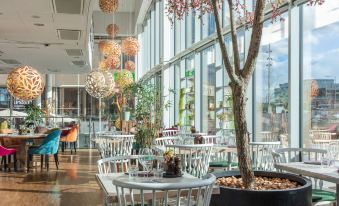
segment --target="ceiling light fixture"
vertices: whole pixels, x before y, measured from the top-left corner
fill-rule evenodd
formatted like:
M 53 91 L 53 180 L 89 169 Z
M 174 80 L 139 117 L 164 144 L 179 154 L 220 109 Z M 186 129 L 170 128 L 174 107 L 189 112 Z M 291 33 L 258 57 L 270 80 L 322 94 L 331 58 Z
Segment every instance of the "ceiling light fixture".
M 130 85 L 134 82 L 133 74 L 129 71 L 124 69 L 116 73 L 116 77 L 115 79 L 117 86 L 121 89 L 123 89 Z
M 134 71 L 135 69 L 135 63 L 133 61 L 129 60 L 125 62 L 125 69 L 129 71 Z
M 98 70 L 93 70 L 88 74 L 86 78 L 85 89 L 92 97 L 100 99 L 101 98 L 105 98 L 112 95 L 114 91 L 114 79 L 112 74 L 106 71 Z
M 121 56 L 121 46 L 117 43 L 113 41 L 100 41 L 99 44 L 99 48 L 100 52 L 101 52 L 106 56 L 112 55 L 117 56 Z
M 109 37 L 114 38 L 117 34 L 119 32 L 119 28 L 118 25 L 114 24 L 110 24 L 106 27 L 106 31 Z
M 99 6 L 102 11 L 106 13 L 110 13 L 115 12 L 118 8 L 119 4 L 118 0 L 99 0 Z
M 21 100 L 28 101 L 35 99 L 41 95 L 44 89 L 44 82 L 39 72 L 33 68 L 29 66 L 22 66 L 24 67 L 19 67 L 10 72 L 7 78 L 7 83 L 6 81 L 7 89 L 12 96 L 17 98 Z
M 111 55 L 109 56 L 104 60 L 105 66 L 104 68 L 109 69 L 113 69 L 111 70 L 117 69 L 120 65 L 120 59 L 119 57 L 114 55 Z
M 128 56 L 133 56 L 137 55 L 138 51 L 139 53 L 140 46 L 137 39 L 132 37 L 129 37 L 125 39 L 122 42 L 122 52 Z

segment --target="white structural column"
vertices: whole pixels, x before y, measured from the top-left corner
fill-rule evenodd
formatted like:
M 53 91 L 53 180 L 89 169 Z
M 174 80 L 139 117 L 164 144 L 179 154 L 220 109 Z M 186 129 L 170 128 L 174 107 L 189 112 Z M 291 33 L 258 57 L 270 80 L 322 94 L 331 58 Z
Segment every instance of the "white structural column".
M 299 36 L 300 30 L 299 7 L 294 7 L 289 10 L 289 72 L 288 76 L 289 80 L 289 98 L 288 111 L 289 145 L 291 147 L 299 147 L 303 145 L 301 145 L 302 135 L 302 131 L 301 126 L 302 116 L 300 115 L 300 111 L 302 100 L 300 97 L 300 90 L 302 82 L 301 76 L 302 78 L 300 67 L 300 46 L 299 48 L 300 34 Z
M 195 95 L 195 127 L 197 131 L 202 131 L 202 120 L 201 116 L 202 103 L 201 105 L 202 99 L 202 87 L 201 66 L 201 57 L 200 53 L 196 53 L 195 56 L 195 78 L 194 76 L 195 82 L 195 89 L 194 87 Z

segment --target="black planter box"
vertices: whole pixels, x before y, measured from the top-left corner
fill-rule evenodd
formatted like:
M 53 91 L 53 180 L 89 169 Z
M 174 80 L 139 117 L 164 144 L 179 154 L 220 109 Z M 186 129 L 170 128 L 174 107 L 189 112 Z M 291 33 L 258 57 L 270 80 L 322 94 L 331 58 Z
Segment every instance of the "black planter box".
M 274 177 L 285 178 L 297 182 L 302 186 L 294 189 L 284 190 L 259 191 L 251 190 L 235 189 L 237 188 L 220 187 L 220 194 L 213 194 L 211 198 L 210 206 L 312 206 L 312 185 L 310 180 L 306 178 L 299 176 L 291 174 L 275 172 L 255 171 L 255 176 L 270 177 Z M 214 173 L 215 177 L 240 176 L 239 171 L 231 171 L 227 172 Z

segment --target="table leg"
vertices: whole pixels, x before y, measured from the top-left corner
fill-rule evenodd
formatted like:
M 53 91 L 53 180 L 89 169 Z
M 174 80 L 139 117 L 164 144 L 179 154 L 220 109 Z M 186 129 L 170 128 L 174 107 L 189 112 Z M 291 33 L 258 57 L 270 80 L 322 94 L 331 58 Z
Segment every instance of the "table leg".
M 336 203 L 337 206 L 339 205 L 339 184 L 336 184 L 336 201 L 337 205 Z

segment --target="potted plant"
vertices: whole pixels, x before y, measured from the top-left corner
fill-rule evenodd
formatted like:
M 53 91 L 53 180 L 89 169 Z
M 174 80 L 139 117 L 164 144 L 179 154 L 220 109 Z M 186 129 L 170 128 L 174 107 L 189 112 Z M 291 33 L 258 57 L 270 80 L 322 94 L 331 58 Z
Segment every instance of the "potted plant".
M 35 105 L 32 102 L 31 104 L 27 104 L 25 107 L 25 111 L 27 115 L 25 119 L 25 123 L 27 126 L 34 125 L 32 126 L 37 126 L 43 122 L 43 118 L 44 112 L 40 107 Z
M 220 129 L 226 129 L 227 127 L 227 120 L 226 122 L 227 118 L 227 113 L 225 112 L 223 112 L 219 114 L 218 113 L 217 117 L 220 121 L 219 120 L 219 125 Z
M 127 87 L 125 87 L 123 92 L 126 97 L 130 99 L 136 100 L 136 104 L 134 110 L 134 115 L 137 122 L 137 129 L 135 137 L 136 139 L 136 143 L 140 149 L 145 148 L 149 148 L 153 142 L 153 139 L 158 137 L 161 125 L 161 117 L 164 109 L 170 106 L 169 102 L 162 104 L 160 92 L 159 88 L 155 85 L 144 81 L 140 81 L 132 84 Z
M 246 94 L 255 66 L 260 47 L 263 29 L 265 3 L 272 4 L 268 6 L 272 9 L 272 22 L 280 18 L 280 14 L 279 9 L 285 1 L 274 1 L 256 0 L 253 6 L 254 11 L 248 11 L 246 5 L 247 1 L 230 0 L 224 1 L 228 4 L 229 12 L 228 18 L 230 27 L 230 35 L 232 44 L 231 51 L 232 55 L 229 54 L 226 48 L 225 41 L 219 14 L 222 1 L 216 0 L 209 0 L 205 1 L 195 1 L 191 5 L 185 1 L 168 1 L 167 10 L 167 14 L 170 20 L 182 20 L 184 16 L 192 12 L 199 16 L 203 16 L 206 13 L 213 13 L 216 27 L 217 35 L 224 66 L 229 79 L 229 85 L 231 89 L 232 104 L 234 108 L 233 112 L 239 168 L 238 174 L 233 174 L 242 178 L 242 184 L 241 188 L 221 188 L 221 195 L 219 195 L 219 201 L 212 201 L 210 205 L 223 205 L 227 206 L 234 205 L 240 206 L 245 205 L 311 205 L 311 185 L 305 179 L 295 176 L 286 176 L 282 173 L 275 173 L 271 172 L 261 173 L 254 172 L 252 168 L 252 163 L 249 145 L 250 136 L 246 119 L 246 107 L 247 99 Z M 256 182 L 256 175 L 268 177 L 284 177 L 295 180 L 303 186 L 294 190 L 281 190 L 277 193 L 270 191 L 257 191 L 254 196 L 246 194 L 255 188 Z M 238 43 L 237 30 L 240 23 L 245 28 L 251 28 L 252 32 L 247 54 L 241 65 Z M 310 5 L 322 4 L 322 1 L 309 0 Z M 231 201 L 224 201 L 221 196 L 227 196 Z M 298 197 L 294 196 L 291 198 L 287 196 L 298 193 Z M 239 19 L 236 15 L 244 14 Z M 228 176 L 222 172 L 221 176 Z M 288 2 L 293 6 L 293 1 Z M 281 193 L 284 195 L 277 195 Z M 284 200 L 286 204 L 281 201 Z

